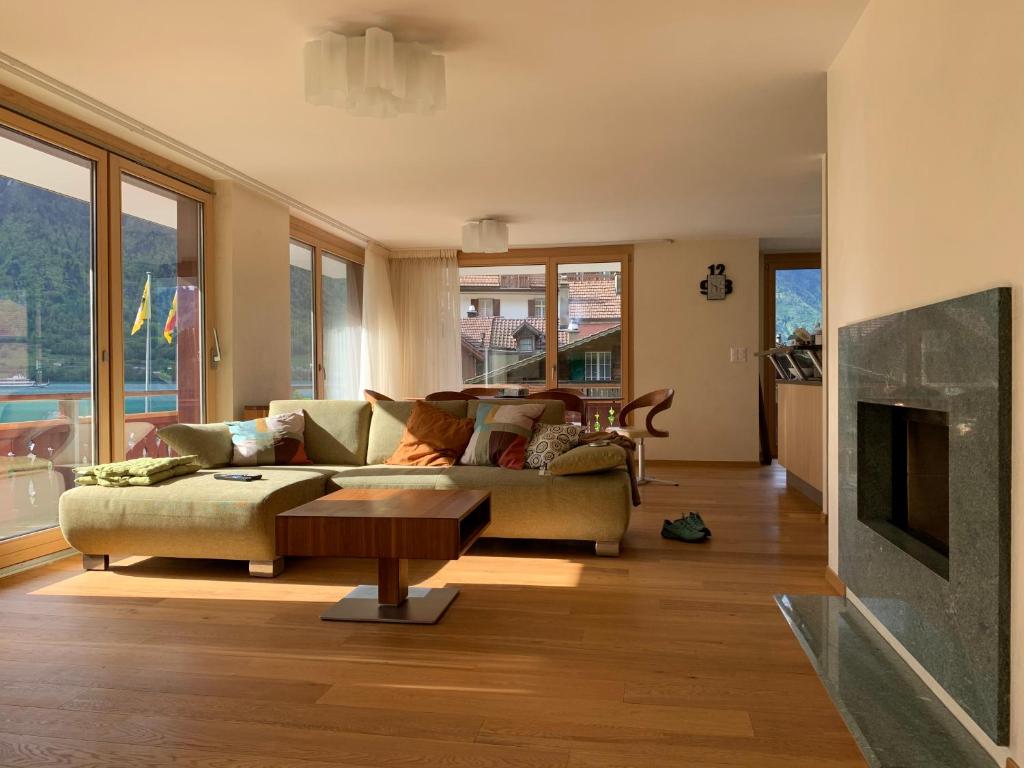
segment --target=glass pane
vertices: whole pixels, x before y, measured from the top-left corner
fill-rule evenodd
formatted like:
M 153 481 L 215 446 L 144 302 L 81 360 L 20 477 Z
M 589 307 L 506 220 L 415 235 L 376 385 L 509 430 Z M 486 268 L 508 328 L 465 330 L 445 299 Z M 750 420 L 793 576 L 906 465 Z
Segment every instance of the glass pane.
M 322 282 L 323 346 L 325 385 L 324 397 L 328 399 L 361 399 L 359 388 L 359 368 L 360 356 L 362 267 L 323 252 L 322 259 Z
M 203 421 L 201 298 L 201 257 L 202 203 L 125 174 L 121 178 L 122 306 L 125 403 L 124 437 L 126 457 L 167 456 L 171 451 L 156 435 L 157 430 L 173 422 L 196 423 Z
M 92 272 L 94 260 L 94 169 L 91 162 L 0 127 L 0 465 L 0 540 L 56 525 L 58 496 L 73 484 L 72 467 L 95 461 L 95 431 L 93 421 L 95 394 Z
M 516 385 L 534 391 L 546 389 L 545 362 L 546 347 L 545 310 L 545 269 L 543 265 L 503 267 L 460 267 L 460 313 L 463 380 L 467 386 Z
M 587 264 L 566 264 L 558 266 L 558 388 L 577 390 L 586 402 L 586 424 L 602 429 L 615 423 L 621 402 L 622 367 L 621 362 L 621 303 L 622 279 L 620 262 Z
M 314 373 L 313 279 L 313 248 L 293 240 L 289 245 L 291 308 L 291 379 L 292 397 L 304 399 L 315 398 Z
M 782 344 L 789 343 L 796 329 L 801 327 L 811 334 L 821 327 L 822 317 L 821 270 L 816 269 L 780 269 L 775 272 L 776 342 Z

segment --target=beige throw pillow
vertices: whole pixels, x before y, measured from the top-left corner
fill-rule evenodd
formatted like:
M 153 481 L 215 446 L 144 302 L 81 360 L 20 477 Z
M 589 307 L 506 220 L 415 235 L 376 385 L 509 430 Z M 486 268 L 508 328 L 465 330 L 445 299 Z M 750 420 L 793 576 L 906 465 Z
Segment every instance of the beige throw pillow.
M 231 463 L 233 447 L 230 430 L 225 423 L 213 423 L 209 424 L 172 424 L 158 430 L 156 435 L 180 456 L 197 455 L 199 464 L 205 469 L 223 467 Z
M 554 459 L 549 465 L 548 469 L 551 475 L 560 476 L 592 473 L 610 470 L 625 465 L 626 459 L 626 451 L 618 445 L 596 446 L 582 445 L 566 452 Z

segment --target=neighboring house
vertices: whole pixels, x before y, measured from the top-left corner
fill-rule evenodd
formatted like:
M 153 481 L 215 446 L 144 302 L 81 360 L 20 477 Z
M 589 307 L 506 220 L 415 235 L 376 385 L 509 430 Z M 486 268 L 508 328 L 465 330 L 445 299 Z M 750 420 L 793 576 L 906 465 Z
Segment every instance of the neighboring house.
M 464 275 L 460 277 L 463 380 L 467 383 L 517 383 L 540 386 L 545 383 L 546 322 L 544 276 L 539 275 Z M 621 381 L 621 281 L 616 273 L 575 273 L 561 276 L 558 294 L 559 381 L 583 385 L 616 387 Z

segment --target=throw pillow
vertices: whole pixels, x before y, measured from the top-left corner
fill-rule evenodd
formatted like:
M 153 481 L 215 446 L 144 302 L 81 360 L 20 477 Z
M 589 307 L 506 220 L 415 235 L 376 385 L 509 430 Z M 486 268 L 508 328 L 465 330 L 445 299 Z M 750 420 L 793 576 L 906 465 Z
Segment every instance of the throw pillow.
M 455 416 L 421 401 L 417 401 L 414 405 L 397 448 L 384 463 L 395 465 L 436 467 L 453 466 L 466 448 L 474 432 L 474 420 Z
M 539 470 L 559 456 L 579 445 L 581 436 L 584 432 L 584 428 L 578 425 L 562 424 L 538 424 L 526 449 L 526 466 Z
M 499 466 L 511 469 L 522 469 L 525 463 L 525 453 L 536 423 L 546 409 L 543 403 L 509 405 L 480 402 L 477 409 L 473 435 L 462 457 L 462 464 L 482 466 Z
M 304 427 L 305 419 L 302 411 L 284 413 L 248 421 L 228 422 L 233 448 L 232 465 L 236 466 L 302 464 L 311 464 L 304 449 Z
M 231 462 L 233 449 L 231 431 L 225 423 L 213 423 L 211 424 L 172 424 L 158 430 L 156 435 L 179 456 L 196 455 L 199 464 L 204 469 L 224 467 Z
M 616 445 L 598 446 L 581 445 L 568 451 L 555 459 L 550 463 L 548 469 L 551 475 L 556 476 L 583 474 L 605 471 L 625 465 L 626 453 L 624 449 Z

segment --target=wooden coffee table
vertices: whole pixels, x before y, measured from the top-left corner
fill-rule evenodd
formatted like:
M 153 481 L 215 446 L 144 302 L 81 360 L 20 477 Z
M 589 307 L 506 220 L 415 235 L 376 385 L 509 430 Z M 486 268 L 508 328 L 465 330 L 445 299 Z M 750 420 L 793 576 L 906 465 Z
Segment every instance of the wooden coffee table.
M 408 586 L 408 559 L 456 560 L 475 542 L 490 523 L 490 493 L 484 491 L 397 489 L 343 489 L 282 513 L 276 517 L 277 555 L 282 556 L 365 557 L 378 559 L 378 584 L 359 586 L 320 616 L 325 620 L 432 624 L 437 622 L 458 594 L 457 587 L 421 588 Z

